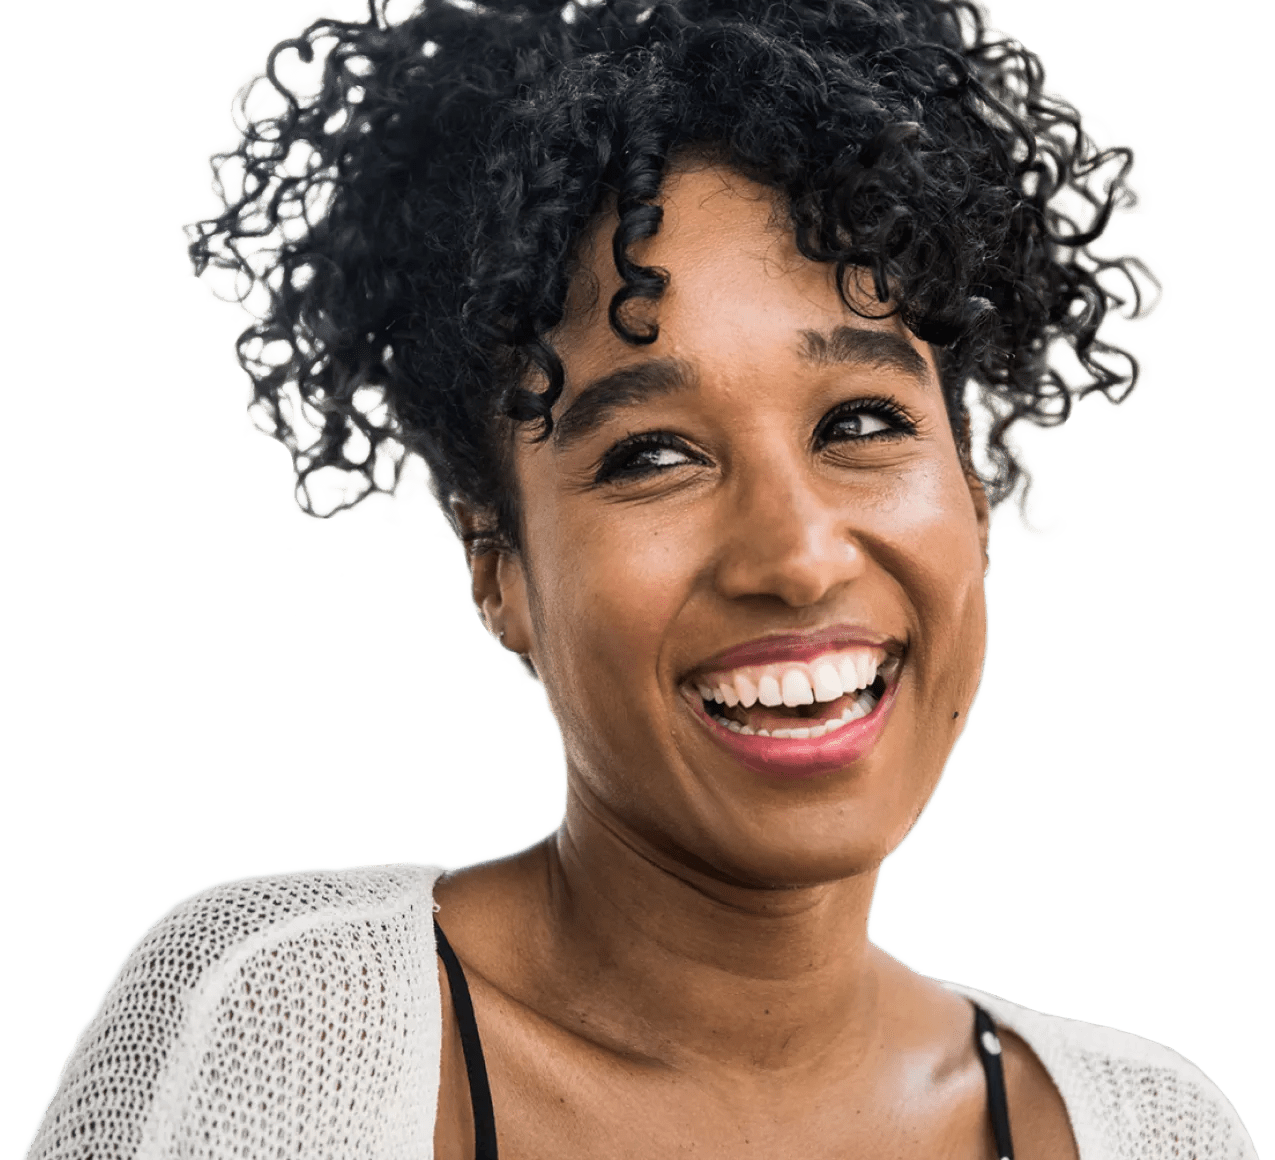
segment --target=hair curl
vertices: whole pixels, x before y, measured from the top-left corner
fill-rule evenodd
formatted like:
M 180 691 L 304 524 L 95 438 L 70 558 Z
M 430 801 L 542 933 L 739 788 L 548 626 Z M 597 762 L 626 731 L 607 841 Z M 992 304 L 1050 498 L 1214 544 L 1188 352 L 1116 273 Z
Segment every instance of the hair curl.
M 232 270 L 258 319 L 237 342 L 264 427 L 292 451 L 302 506 L 316 514 L 309 481 L 324 468 L 350 473 L 358 487 L 331 511 L 397 485 L 405 451 L 423 456 L 445 511 L 454 497 L 495 517 L 483 546 L 518 547 L 517 507 L 503 467 L 509 424 L 536 423 L 548 435 L 564 371 L 546 336 L 562 318 L 572 256 L 583 232 L 609 199 L 619 212 L 612 250 L 622 286 L 609 305 L 611 326 L 634 345 L 655 337 L 625 326 L 626 301 L 660 298 L 667 277 L 632 260 L 631 248 L 660 229 L 659 189 L 672 157 L 706 153 L 782 194 L 801 253 L 836 266 L 844 293 L 851 270 L 869 271 L 879 298 L 937 352 L 949 418 L 968 457 L 968 383 L 991 416 L 977 450 L 991 501 L 1007 497 L 1025 475 L 1005 437 L 1013 423 L 1062 424 L 1077 398 L 1098 391 L 1119 402 L 1137 380 L 1135 359 L 1097 336 L 1112 308 L 1143 309 L 1136 259 L 1102 260 L 1090 251 L 1117 206 L 1132 204 L 1129 149 L 1096 149 L 1071 105 L 1045 94 L 1040 60 L 1014 42 L 993 37 L 970 0 L 521 0 L 511 3 L 427 0 L 407 19 L 390 21 L 383 0 L 370 0 L 366 22 L 319 21 L 273 50 L 263 79 L 282 107 L 251 120 L 245 91 L 241 144 L 212 162 L 224 213 L 190 227 L 193 264 Z M 313 93 L 279 75 L 289 53 L 321 73 Z M 1054 356 L 1071 350 L 1081 381 L 1068 383 Z

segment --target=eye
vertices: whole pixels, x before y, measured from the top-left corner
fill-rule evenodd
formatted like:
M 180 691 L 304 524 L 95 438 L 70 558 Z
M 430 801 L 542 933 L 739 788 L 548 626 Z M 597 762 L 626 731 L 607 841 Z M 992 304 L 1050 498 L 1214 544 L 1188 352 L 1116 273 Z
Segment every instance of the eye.
M 862 412 L 858 412 L 839 418 L 825 433 L 825 437 L 861 437 L 894 430 L 889 422 L 879 415 Z
M 702 464 L 707 461 L 691 448 L 679 437 L 667 432 L 650 432 L 629 437 L 612 447 L 604 456 L 595 473 L 594 483 L 602 483 L 637 478 L 688 464 Z
M 814 440 L 817 447 L 836 442 L 867 441 L 885 438 L 895 438 L 916 433 L 915 424 L 903 409 L 891 400 L 884 398 L 861 398 L 840 405 L 825 416 L 816 430 Z

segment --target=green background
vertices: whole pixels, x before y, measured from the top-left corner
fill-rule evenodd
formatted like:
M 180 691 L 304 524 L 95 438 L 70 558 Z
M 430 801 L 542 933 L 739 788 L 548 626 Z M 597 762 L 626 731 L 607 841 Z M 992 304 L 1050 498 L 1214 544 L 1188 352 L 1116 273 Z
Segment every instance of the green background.
M 199 153 L 227 135 L 224 102 L 233 82 L 305 9 L 305 0 L 19 5 L 6 18 L 10 113 L 6 122 L 5 453 L 12 462 L 5 519 L 4 809 L 6 1018 L 0 1155 L 16 1155 L 67 1046 L 130 939 L 171 899 L 215 878 L 264 869 L 397 858 L 463 859 L 508 848 L 552 825 L 560 801 L 555 740 L 536 693 L 502 663 L 468 612 L 458 552 L 434 536 L 440 517 L 417 501 L 394 529 L 373 510 L 326 525 L 308 525 L 289 505 L 287 454 L 262 439 L 241 439 L 243 380 L 230 362 L 231 316 L 187 281 L 172 224 L 206 207 Z M 996 18 L 1049 57 L 1056 81 L 1146 150 L 1154 214 L 1120 223 L 1113 244 L 1144 246 L 1173 277 L 1173 308 L 1160 324 L 1131 336 L 1155 361 L 1155 383 L 1119 417 L 1085 404 L 1064 436 L 1034 443 L 1050 513 L 1063 512 L 1071 528 L 1047 547 L 997 533 L 991 674 L 970 735 L 923 830 L 885 873 L 876 936 L 922 968 L 1049 1009 L 1140 1031 L 1191 1054 L 1228 1091 L 1267 1151 L 1275 1137 L 1271 1063 L 1270 683 L 1270 362 L 1266 347 L 1269 192 L 1265 4 L 1186 5 L 1000 0 Z

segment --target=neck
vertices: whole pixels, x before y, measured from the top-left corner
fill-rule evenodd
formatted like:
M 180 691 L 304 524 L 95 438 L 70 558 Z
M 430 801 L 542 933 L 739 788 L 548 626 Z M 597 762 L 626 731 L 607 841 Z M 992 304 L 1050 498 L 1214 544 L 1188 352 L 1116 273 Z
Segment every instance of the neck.
M 833 1053 L 843 1065 L 867 1053 L 877 1034 L 880 955 L 867 940 L 867 922 L 876 871 L 835 882 L 792 888 L 746 886 L 653 847 L 572 793 L 562 827 L 542 850 L 548 862 L 546 914 L 554 977 L 544 983 L 565 997 L 574 1026 L 588 1026 L 599 1040 L 655 1060 L 675 1063 L 693 1059 L 728 1069 L 779 1071 L 816 1065 Z

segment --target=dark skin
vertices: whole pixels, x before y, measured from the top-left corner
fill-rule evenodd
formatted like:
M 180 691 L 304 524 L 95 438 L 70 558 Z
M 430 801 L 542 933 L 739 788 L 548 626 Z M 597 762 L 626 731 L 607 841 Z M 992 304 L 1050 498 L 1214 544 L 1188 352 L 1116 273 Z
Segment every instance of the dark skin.
M 520 548 L 473 558 L 473 596 L 490 630 L 534 664 L 564 734 L 569 795 L 563 825 L 550 839 L 515 858 L 449 875 L 438 885 L 439 917 L 468 973 L 486 1052 L 503 1160 L 666 1157 L 995 1157 L 969 1002 L 903 967 L 867 940 L 867 921 L 879 863 L 904 837 L 933 791 L 978 686 L 985 640 L 986 498 L 961 459 L 944 407 L 932 352 L 893 318 L 863 319 L 839 301 L 831 268 L 802 258 L 770 193 L 726 169 L 684 165 L 666 181 L 664 227 L 635 256 L 670 272 L 667 294 L 630 321 L 659 321 L 659 341 L 636 347 L 613 333 L 604 309 L 618 283 L 608 248 L 612 222 L 603 217 L 586 243 L 555 345 L 567 372 L 563 416 L 602 375 L 643 366 L 645 387 L 539 445 L 518 435 L 512 457 L 523 522 Z M 756 638 L 848 624 L 880 634 L 903 659 L 894 706 L 876 745 L 846 768 L 797 781 L 743 767 L 692 713 L 688 680 L 715 652 Z M 1060 1095 L 1023 1041 L 1002 1033 L 1015 1143 L 1021 1156 L 1071 1160 L 1077 1153 Z M 468 1086 L 448 1003 L 436 1143 L 439 1160 L 468 1160 L 474 1153 Z M 879 336 L 837 348 L 839 326 Z M 482 516 L 459 507 L 460 520 L 473 528 Z M 884 357 L 903 343 L 917 357 Z

